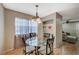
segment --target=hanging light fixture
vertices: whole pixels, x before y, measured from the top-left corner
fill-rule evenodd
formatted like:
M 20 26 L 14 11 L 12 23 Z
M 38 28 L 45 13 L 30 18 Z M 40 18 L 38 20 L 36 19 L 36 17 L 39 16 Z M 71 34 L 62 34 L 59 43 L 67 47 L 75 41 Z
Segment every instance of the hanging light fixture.
M 41 23 L 41 20 L 39 16 L 38 15 L 38 7 L 40 6 L 36 5 L 35 4 L 36 10 L 36 16 L 32 18 L 34 19 L 31 21 L 35 21 L 34 20 L 38 23 Z

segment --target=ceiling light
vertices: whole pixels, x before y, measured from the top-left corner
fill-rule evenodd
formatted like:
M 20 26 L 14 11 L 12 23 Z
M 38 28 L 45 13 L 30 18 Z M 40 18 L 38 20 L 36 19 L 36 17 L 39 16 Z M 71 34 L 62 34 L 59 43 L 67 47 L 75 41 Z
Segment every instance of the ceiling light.
M 32 21 L 36 21 L 38 23 L 42 23 L 42 22 L 39 16 L 38 15 L 38 7 L 40 6 L 36 5 L 35 4 L 36 10 L 36 15 L 37 16 L 33 17 Z

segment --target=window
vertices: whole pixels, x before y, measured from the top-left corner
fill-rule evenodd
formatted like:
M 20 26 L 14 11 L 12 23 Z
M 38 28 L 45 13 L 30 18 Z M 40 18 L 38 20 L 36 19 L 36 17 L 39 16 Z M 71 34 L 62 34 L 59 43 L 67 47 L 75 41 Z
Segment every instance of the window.
M 29 20 L 29 33 L 37 33 L 37 23 L 33 21 Z
M 15 34 L 18 34 L 16 35 L 21 34 L 33 33 L 37 33 L 37 23 L 33 21 L 25 19 L 19 18 L 15 18 Z

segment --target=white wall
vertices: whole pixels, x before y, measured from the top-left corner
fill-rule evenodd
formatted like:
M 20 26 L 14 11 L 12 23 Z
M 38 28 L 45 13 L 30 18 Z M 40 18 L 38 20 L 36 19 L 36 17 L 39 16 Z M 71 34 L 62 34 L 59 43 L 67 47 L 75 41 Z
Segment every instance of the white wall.
M 66 23 L 62 24 L 63 30 L 65 32 L 69 32 L 71 35 L 76 36 L 79 38 L 79 22 L 75 22 L 77 23 L 67 23 L 69 24 Z
M 60 14 L 56 12 L 56 47 L 61 47 L 62 45 L 62 16 Z
M 2 4 L 0 4 L 0 54 L 3 52 L 4 48 L 4 10 Z
M 5 49 L 6 51 L 10 51 L 10 50 L 14 49 L 15 45 L 15 17 L 17 17 L 26 19 L 30 20 L 28 19 L 32 19 L 33 16 L 28 14 L 26 14 L 19 12 L 7 9 L 3 9 L 5 10 L 5 25 L 4 23 L 5 27 L 5 30 L 4 28 L 5 34 L 5 44 L 6 42 Z
M 67 32 L 71 34 L 72 35 L 76 36 L 76 23 L 66 23 L 62 25 L 64 33 L 65 32 Z
M 53 19 L 45 22 L 48 22 L 42 25 L 44 26 L 43 31 L 44 33 L 48 33 L 52 34 L 53 32 Z M 49 27 L 49 26 L 51 26 L 50 30 Z
M 43 39 L 43 25 L 44 24 L 40 23 L 38 25 L 38 39 Z
M 59 13 L 55 12 L 55 13 L 49 15 L 43 18 L 45 20 L 51 20 L 51 18 L 53 22 L 51 24 L 53 25 L 51 30 L 46 29 L 49 31 L 47 32 L 51 32 L 51 35 L 52 33 L 55 39 L 54 40 L 54 48 L 56 48 L 61 47 L 62 43 L 62 22 L 61 24 L 62 17 Z
M 79 39 L 79 22 L 77 23 L 76 24 L 76 35 Z

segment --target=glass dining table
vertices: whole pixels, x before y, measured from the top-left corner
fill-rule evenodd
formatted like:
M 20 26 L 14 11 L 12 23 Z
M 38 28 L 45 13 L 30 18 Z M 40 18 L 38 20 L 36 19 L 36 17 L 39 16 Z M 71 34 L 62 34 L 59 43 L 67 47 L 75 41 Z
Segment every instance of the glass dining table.
M 28 48 L 26 45 L 26 51 L 30 52 L 28 51 L 34 51 L 34 55 L 48 55 L 48 54 L 53 52 L 53 43 L 48 42 L 48 40 L 38 39 L 38 37 L 33 37 L 28 39 L 24 42 L 29 45 L 28 46 Z M 52 42 L 52 41 L 51 40 L 51 42 Z M 51 44 L 52 44 L 52 45 L 51 46 Z M 52 48 L 51 49 L 51 47 L 52 47 Z

